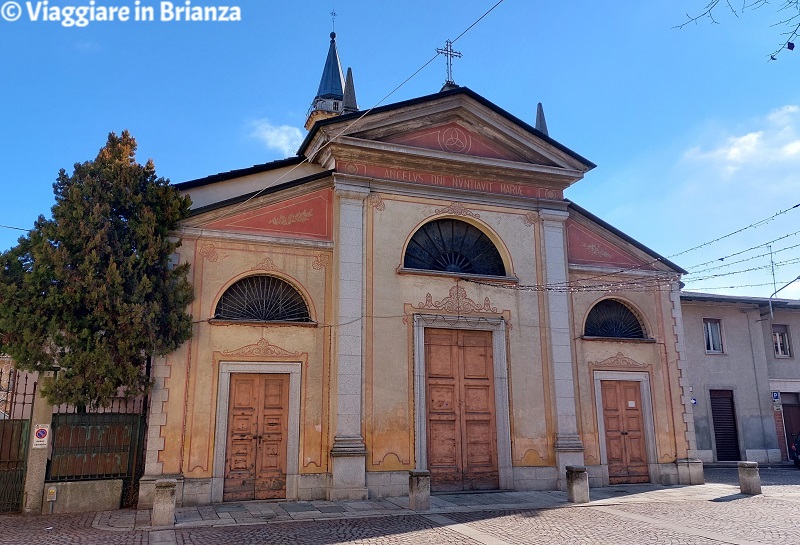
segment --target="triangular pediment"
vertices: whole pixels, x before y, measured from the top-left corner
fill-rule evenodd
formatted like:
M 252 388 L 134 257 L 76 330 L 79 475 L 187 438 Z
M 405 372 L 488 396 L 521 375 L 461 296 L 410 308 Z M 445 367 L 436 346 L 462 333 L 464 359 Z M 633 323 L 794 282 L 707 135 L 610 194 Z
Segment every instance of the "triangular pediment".
M 510 161 L 527 161 L 524 156 L 505 146 L 500 142 L 478 133 L 457 122 L 450 122 L 419 130 L 393 135 L 383 141 L 413 147 L 493 159 L 498 159 Z M 542 161 L 549 162 L 543 157 Z
M 621 241 L 614 241 L 612 237 L 596 228 L 592 228 L 570 217 L 565 224 L 567 234 L 568 252 L 568 259 L 570 264 L 653 271 L 658 270 L 654 265 L 654 259 L 637 255 L 637 251 L 630 251 L 623 247 L 629 245 Z
M 432 181 L 445 177 L 476 180 L 482 182 L 519 183 L 551 190 L 559 199 L 561 191 L 579 179 L 596 165 L 465 87 L 412 100 L 320 121 L 314 125 L 299 151 L 313 161 L 342 173 L 387 178 L 379 174 L 403 171 L 402 175 L 389 175 L 388 179 L 406 182 L 421 177 Z M 528 191 L 514 195 L 539 197 L 539 193 Z
M 192 227 L 245 234 L 253 234 L 322 240 L 332 240 L 333 191 L 329 187 L 276 202 L 261 205 L 249 206 L 241 211 L 237 211 L 237 204 L 217 211 L 193 222 Z

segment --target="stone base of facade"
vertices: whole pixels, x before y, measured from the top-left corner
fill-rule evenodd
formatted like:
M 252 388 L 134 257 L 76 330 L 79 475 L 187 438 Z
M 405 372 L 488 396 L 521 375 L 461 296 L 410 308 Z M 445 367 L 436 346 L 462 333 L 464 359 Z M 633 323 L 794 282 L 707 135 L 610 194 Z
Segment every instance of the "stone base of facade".
M 328 501 L 351 500 L 355 501 L 367 499 L 369 495 L 366 483 L 365 455 L 340 455 L 332 457 L 332 471 L 330 481 L 330 485 L 327 491 L 327 497 Z
M 777 463 L 781 462 L 782 458 L 780 449 L 747 449 L 745 452 L 745 457 L 746 461 L 753 461 L 760 464 Z
M 65 482 L 45 482 L 42 503 L 42 514 L 54 514 L 75 513 L 93 511 L 115 510 L 120 508 L 122 489 L 122 479 L 110 479 L 108 480 L 100 480 Z M 55 501 L 47 502 L 47 491 L 53 487 L 56 492 Z
M 370 499 L 375 499 L 388 497 L 407 496 L 409 492 L 409 471 L 388 471 L 384 472 L 366 472 L 366 482 Z

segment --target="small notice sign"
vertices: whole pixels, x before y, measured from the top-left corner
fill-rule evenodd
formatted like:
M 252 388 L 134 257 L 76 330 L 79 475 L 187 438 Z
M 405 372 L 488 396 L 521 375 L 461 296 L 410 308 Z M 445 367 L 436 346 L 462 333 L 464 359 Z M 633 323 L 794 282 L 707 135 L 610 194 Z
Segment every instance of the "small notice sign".
M 33 440 L 32 448 L 36 449 L 40 449 L 47 448 L 49 440 L 50 432 L 50 424 L 41 424 L 35 426 Z

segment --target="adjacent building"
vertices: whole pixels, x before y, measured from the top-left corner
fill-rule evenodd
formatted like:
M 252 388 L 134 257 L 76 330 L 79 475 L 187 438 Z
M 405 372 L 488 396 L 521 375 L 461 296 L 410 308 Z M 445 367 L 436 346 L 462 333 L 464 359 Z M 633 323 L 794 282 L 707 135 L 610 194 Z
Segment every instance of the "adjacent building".
M 681 296 L 687 359 L 699 458 L 705 462 L 719 462 L 743 460 L 771 463 L 787 460 L 787 446 L 792 443 L 800 432 L 800 371 L 793 342 L 793 332 L 800 331 L 800 301 L 684 292 Z

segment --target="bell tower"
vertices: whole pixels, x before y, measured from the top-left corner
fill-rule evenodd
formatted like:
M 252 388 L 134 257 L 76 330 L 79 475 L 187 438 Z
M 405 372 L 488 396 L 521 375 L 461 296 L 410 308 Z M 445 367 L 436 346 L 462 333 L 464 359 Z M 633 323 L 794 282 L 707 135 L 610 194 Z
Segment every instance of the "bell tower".
M 347 86 L 344 79 L 336 45 L 336 32 L 330 32 L 330 44 L 328 53 L 317 93 L 311 105 L 305 127 L 309 131 L 316 121 L 358 110 L 355 101 L 355 92 L 351 69 L 348 69 Z

